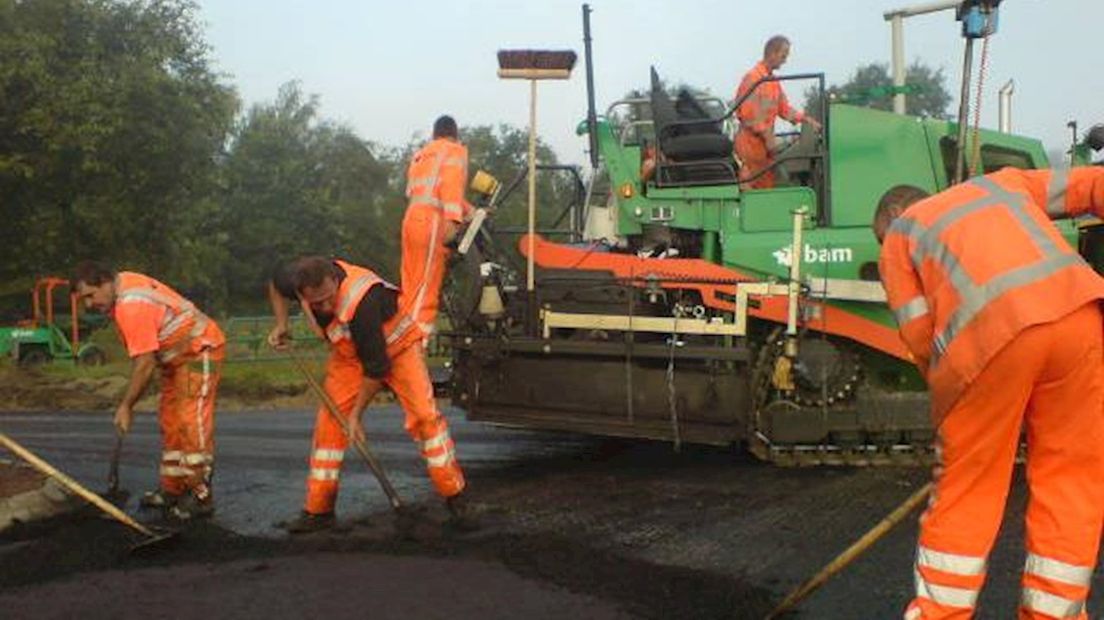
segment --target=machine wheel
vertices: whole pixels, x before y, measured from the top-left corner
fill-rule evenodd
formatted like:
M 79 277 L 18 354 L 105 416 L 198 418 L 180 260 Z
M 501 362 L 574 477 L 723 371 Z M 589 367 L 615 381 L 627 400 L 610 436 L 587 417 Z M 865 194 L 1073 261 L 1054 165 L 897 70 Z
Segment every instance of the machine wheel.
M 776 362 L 783 352 L 785 340 L 783 327 L 774 330 L 761 347 L 752 374 L 753 402 L 756 408 L 764 407 L 771 399 L 772 395 L 800 406 L 823 407 L 846 401 L 852 397 L 862 375 L 859 357 L 851 345 L 833 338 L 826 338 L 806 332 L 800 340 L 798 356 L 793 369 L 794 390 L 776 391 L 771 384 L 771 375 Z
M 483 261 L 482 254 L 477 246 L 473 246 L 467 254 L 454 260 L 449 266 L 441 293 L 441 307 L 448 316 L 453 330 L 467 330 L 479 325 L 478 307 L 482 290 L 482 279 L 480 275 L 480 265 Z
M 79 353 L 78 362 L 84 366 L 103 366 L 106 362 L 106 355 L 101 349 L 94 347 L 90 347 Z
M 46 349 L 40 346 L 35 346 L 21 351 L 19 362 L 22 367 L 35 367 L 40 366 L 50 361 L 51 357 Z

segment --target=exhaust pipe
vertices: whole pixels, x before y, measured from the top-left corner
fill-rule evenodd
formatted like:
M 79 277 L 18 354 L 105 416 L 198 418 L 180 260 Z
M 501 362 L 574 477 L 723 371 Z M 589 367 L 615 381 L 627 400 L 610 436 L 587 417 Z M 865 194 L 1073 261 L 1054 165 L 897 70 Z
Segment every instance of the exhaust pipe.
M 1000 132 L 1005 133 L 1011 133 L 1012 96 L 1014 92 L 1014 80 L 1010 79 L 999 89 L 999 118 L 998 127 Z

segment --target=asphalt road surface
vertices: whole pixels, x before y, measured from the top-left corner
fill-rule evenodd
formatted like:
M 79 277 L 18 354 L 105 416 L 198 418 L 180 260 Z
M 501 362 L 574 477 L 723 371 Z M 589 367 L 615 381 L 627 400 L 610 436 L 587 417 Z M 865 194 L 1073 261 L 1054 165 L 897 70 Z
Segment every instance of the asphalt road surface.
M 130 617 L 121 601 L 156 590 L 158 610 L 177 609 L 169 583 L 221 594 L 208 596 L 215 617 L 308 616 L 353 617 L 530 617 L 761 618 L 788 590 L 819 569 L 924 483 L 928 472 L 916 468 L 784 469 L 758 463 L 729 449 L 687 447 L 675 454 L 668 444 L 520 431 L 467 423 L 458 410 L 448 410 L 459 458 L 468 476 L 470 493 L 486 527 L 474 536 L 442 534 L 413 541 L 396 539 L 383 495 L 353 451 L 347 453 L 338 508 L 347 532 L 291 541 L 272 523 L 296 515 L 302 503 L 313 411 L 222 412 L 217 422 L 216 517 L 201 533 L 185 536 L 176 549 L 153 561 L 98 553 L 81 528 L 115 527 L 106 523 L 65 525 L 35 541 L 0 545 L 0 609 L 15 610 L 18 617 L 70 617 L 82 604 L 116 617 Z M 910 596 L 916 514 L 799 607 L 795 618 L 897 618 Z M 108 415 L 73 413 L 0 414 L 0 429 L 95 491 L 105 488 L 112 437 Z M 431 490 L 415 447 L 402 430 L 400 411 L 382 406 L 365 414 L 369 440 L 404 500 L 421 506 L 427 523 L 443 522 L 445 510 Z M 992 558 L 979 618 L 1007 618 L 1015 616 L 1022 552 L 1023 480 L 1017 471 L 1003 530 Z M 141 491 L 155 486 L 159 446 L 155 421 L 147 415 L 138 418 L 124 448 L 120 480 L 132 492 L 131 511 Z M 1104 578 L 1096 572 L 1090 611 L 1104 610 Z M 228 605 L 253 592 L 254 606 Z M 356 598 L 370 607 L 342 605 Z M 443 606 L 425 592 L 442 595 Z

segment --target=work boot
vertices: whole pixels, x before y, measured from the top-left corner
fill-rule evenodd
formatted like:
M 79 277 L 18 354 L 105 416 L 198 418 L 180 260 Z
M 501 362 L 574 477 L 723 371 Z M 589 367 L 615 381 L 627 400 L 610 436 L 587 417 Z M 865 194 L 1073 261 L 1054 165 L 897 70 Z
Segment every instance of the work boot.
M 283 524 L 283 528 L 290 534 L 303 534 L 316 532 L 333 529 L 336 524 L 336 518 L 334 512 L 316 514 L 303 511 L 297 518 Z
M 449 525 L 460 532 L 473 532 L 479 530 L 481 527 L 465 494 L 463 492 L 445 499 L 446 505 L 450 514 Z
M 213 515 L 214 511 L 214 504 L 210 497 L 204 500 L 199 499 L 197 496 L 191 493 L 187 493 L 172 505 L 166 509 L 166 515 L 181 521 L 185 521 L 202 518 L 207 518 Z
M 151 490 L 144 493 L 139 502 L 140 507 L 144 508 L 159 509 L 167 509 L 174 505 L 182 499 L 183 495 L 170 493 L 162 489 Z

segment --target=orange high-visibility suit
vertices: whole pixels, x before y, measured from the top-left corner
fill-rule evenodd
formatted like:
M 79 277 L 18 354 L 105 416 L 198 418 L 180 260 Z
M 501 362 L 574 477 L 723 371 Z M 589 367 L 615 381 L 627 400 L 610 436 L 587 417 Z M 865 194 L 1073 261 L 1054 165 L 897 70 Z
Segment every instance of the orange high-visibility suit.
M 1085 602 L 1096 560 L 1104 512 L 1104 354 L 1099 299 L 1104 297 L 1104 282 L 1065 241 L 1050 220 L 1091 212 L 1104 215 L 1104 168 L 1082 168 L 1071 171 L 1006 169 L 976 178 L 910 206 L 889 228 L 880 259 L 881 276 L 904 340 L 930 385 L 938 464 L 934 473 L 936 486 L 923 517 L 915 567 L 916 592 L 905 618 L 971 618 L 986 572 L 986 561 L 1001 522 L 1022 426 L 1026 432 L 1028 451 L 1026 470 L 1030 493 L 1026 517 L 1026 560 L 1022 582 L 1020 618 L 1086 618 Z
M 741 186 L 745 189 L 768 189 L 774 187 L 775 181 L 774 169 L 761 173 L 772 165 L 774 159 L 768 147 L 768 136 L 773 136 L 775 121 L 779 117 L 796 124 L 805 120 L 804 112 L 791 106 L 778 81 L 769 81 L 759 85 L 739 107 L 736 114 L 740 124 L 734 140 L 734 151 L 741 164 L 740 172 Z M 758 80 L 773 74 L 762 60 L 754 66 L 743 78 L 736 92 L 736 101 L 748 93 Z
M 160 470 L 161 489 L 176 496 L 190 491 L 200 501 L 210 500 L 210 485 L 214 459 L 214 409 L 226 339 L 217 324 L 170 287 L 148 276 L 131 272 L 119 272 L 114 283 L 116 297 L 111 314 L 130 357 L 155 352 L 161 372 L 159 414 L 163 448 Z
M 421 343 L 416 341 L 405 346 L 388 346 L 386 351 L 391 367 L 380 379 L 393 390 L 405 414 L 405 430 L 419 446 L 431 480 L 438 494 L 446 498 L 459 494 L 466 487 L 463 473 L 457 460 L 446 420 L 437 407 Z M 344 274 L 338 285 L 335 314 L 328 324 L 321 327 L 324 337 L 331 343 L 331 353 L 327 362 L 324 388 L 346 418 L 354 414 L 352 410 L 365 376 L 365 369 L 354 342 L 351 324 L 361 302 L 374 287 L 393 287 L 368 269 L 335 259 L 334 263 Z M 343 429 L 322 405 L 317 413 L 304 510 L 313 514 L 333 513 L 337 498 L 340 471 L 348 441 Z M 401 312 L 385 320 L 381 328 L 383 334 L 389 333 L 401 319 Z M 304 305 L 304 312 L 311 317 L 309 306 Z
M 409 204 L 402 223 L 401 246 L 402 250 L 400 292 L 398 314 L 405 317 L 388 334 L 388 344 L 408 343 L 418 340 L 426 341 L 433 332 L 449 250 L 445 245 L 446 222 L 459 224 L 468 218 L 472 208 L 464 199 L 467 176 L 468 154 L 466 147 L 455 140 L 439 138 L 432 141 L 415 154 L 408 168 L 406 194 Z

